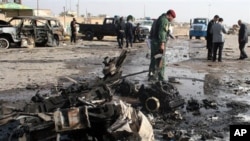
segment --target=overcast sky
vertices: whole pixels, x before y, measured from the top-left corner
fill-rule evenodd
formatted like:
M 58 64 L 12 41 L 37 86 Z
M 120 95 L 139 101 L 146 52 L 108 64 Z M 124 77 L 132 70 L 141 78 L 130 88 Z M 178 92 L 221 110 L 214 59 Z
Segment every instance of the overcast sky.
M 76 6 L 78 1 L 80 6 L 80 15 L 85 15 L 86 11 L 93 15 L 106 14 L 110 16 L 118 15 L 122 16 L 126 16 L 130 14 L 136 18 L 140 18 L 145 16 L 153 18 L 156 18 L 160 15 L 165 12 L 169 9 L 174 9 L 177 15 L 175 20 L 179 22 L 189 22 L 190 18 L 199 17 L 207 17 L 211 19 L 216 13 L 224 19 L 224 24 L 230 25 L 238 23 L 237 22 L 239 18 L 246 22 L 250 24 L 250 0 L 26 0 L 22 0 L 23 4 L 35 9 L 37 8 L 37 1 L 39 2 L 39 9 L 51 9 L 52 13 L 56 15 L 63 11 L 63 6 L 68 10 L 76 11 Z

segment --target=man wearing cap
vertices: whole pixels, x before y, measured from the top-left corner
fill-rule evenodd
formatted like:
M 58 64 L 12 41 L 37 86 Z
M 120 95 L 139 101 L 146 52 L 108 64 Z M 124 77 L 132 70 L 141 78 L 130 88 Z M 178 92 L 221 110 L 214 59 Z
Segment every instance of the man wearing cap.
M 217 16 L 216 14 L 213 19 L 208 23 L 207 32 L 206 41 L 207 39 L 207 48 L 208 52 L 207 55 L 207 60 L 212 60 L 213 56 L 212 58 L 213 50 L 213 43 L 212 39 L 213 41 L 213 37 L 212 33 L 210 33 L 212 27 L 216 22 L 217 24 L 217 22 L 219 18 L 218 14 Z
M 166 45 L 169 34 L 169 29 L 170 23 L 176 16 L 174 10 L 170 9 L 165 13 L 160 16 L 155 23 L 155 26 L 152 27 L 153 33 L 152 31 L 150 36 L 151 40 L 151 60 L 149 68 L 149 80 L 154 79 L 155 75 L 155 71 L 157 71 L 158 79 L 160 81 L 164 81 L 165 65 L 165 55 Z

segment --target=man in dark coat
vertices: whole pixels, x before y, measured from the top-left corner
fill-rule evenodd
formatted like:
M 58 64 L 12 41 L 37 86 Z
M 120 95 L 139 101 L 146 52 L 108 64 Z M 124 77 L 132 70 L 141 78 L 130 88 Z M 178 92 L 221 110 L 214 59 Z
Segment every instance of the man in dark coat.
M 218 57 L 218 61 L 221 62 L 222 62 L 222 52 L 225 40 L 224 34 L 228 33 L 227 32 L 227 31 L 223 25 L 222 26 L 223 18 L 219 18 L 219 19 L 218 23 L 216 23 L 212 26 L 211 31 L 211 32 L 213 35 L 213 62 L 217 61 L 216 60 L 217 55 L 217 51 L 219 50 Z
M 208 51 L 207 56 L 207 60 L 212 60 L 213 48 L 213 42 L 212 40 L 213 36 L 211 32 L 210 34 L 211 29 L 213 25 L 214 24 L 218 21 L 219 17 L 218 15 L 215 15 L 213 19 L 208 23 L 207 32 L 206 41 L 207 39 L 207 49 Z
M 122 16 L 119 20 L 117 27 L 117 41 L 120 49 L 121 47 L 122 49 L 124 40 L 125 32 L 125 23 L 123 19 L 123 18 Z
M 244 49 L 246 44 L 247 42 L 248 44 L 248 39 L 247 28 L 245 24 L 241 22 L 243 21 L 239 20 L 238 21 L 238 25 L 240 26 L 238 38 L 239 47 L 240 51 L 240 55 L 239 59 L 242 60 L 247 59 L 245 58 L 249 58 L 248 57 Z
M 132 47 L 133 39 L 133 26 L 132 22 L 133 18 L 130 14 L 127 18 L 127 22 L 125 26 L 125 30 L 126 42 L 126 47 L 129 47 L 130 44 L 130 47 Z
M 71 30 L 71 44 L 72 42 L 76 43 L 76 35 L 77 33 L 76 28 L 76 24 L 79 24 L 77 23 L 75 18 L 74 17 L 70 24 Z
M 137 23 L 137 24 L 134 30 L 134 37 L 133 41 L 135 44 L 136 40 L 140 41 L 140 23 Z

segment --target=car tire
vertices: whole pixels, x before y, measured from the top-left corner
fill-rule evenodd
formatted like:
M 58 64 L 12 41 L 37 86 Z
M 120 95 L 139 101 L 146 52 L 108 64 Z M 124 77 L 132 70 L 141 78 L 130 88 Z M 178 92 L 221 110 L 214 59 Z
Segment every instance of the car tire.
M 87 40 L 91 40 L 89 41 L 93 40 L 94 36 L 93 37 L 93 32 L 89 31 L 87 31 L 85 35 Z
M 190 39 L 192 39 L 192 36 L 189 36 Z
M 98 35 L 97 38 L 99 40 L 101 40 L 105 37 L 102 35 Z
M 0 48 L 7 48 L 5 49 L 9 48 L 10 44 L 9 40 L 5 38 L 0 38 Z
M 195 39 L 200 39 L 200 36 L 196 36 Z

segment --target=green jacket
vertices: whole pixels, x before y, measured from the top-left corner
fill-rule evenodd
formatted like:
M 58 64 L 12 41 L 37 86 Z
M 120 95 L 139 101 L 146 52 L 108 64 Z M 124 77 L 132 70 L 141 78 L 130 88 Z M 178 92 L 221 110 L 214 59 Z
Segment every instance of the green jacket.
M 169 25 L 170 27 L 168 19 L 166 18 L 166 14 L 162 14 L 158 19 L 157 21 L 156 34 L 157 38 L 159 43 L 166 42 L 167 42 L 167 38 L 169 33 Z

